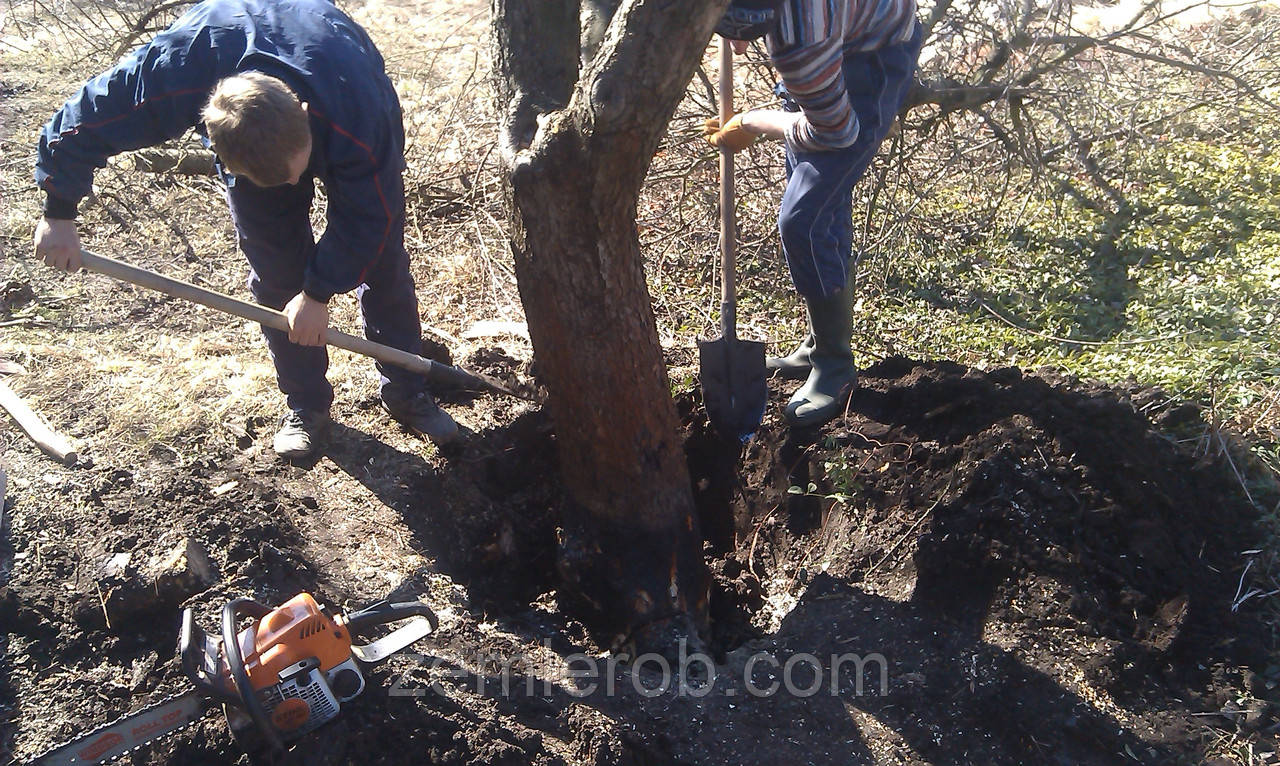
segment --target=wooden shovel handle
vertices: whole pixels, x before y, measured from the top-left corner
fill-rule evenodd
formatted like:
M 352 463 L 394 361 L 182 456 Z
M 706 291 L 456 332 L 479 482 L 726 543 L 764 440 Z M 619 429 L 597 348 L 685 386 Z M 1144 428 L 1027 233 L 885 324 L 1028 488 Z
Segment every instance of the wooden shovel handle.
M 287 317 L 280 311 L 238 299 L 82 249 L 80 253 L 83 267 L 91 271 L 189 301 L 288 333 L 290 328 Z M 538 397 L 513 391 L 490 377 L 469 372 L 457 367 L 442 364 L 418 355 L 329 328 L 325 336 L 326 345 L 344 349 L 423 375 L 428 381 L 479 391 L 488 391 L 538 402 Z
M 289 329 L 288 319 L 282 312 L 207 289 L 82 249 L 81 256 L 84 268 L 111 277 L 252 321 L 288 333 Z M 326 344 L 376 359 L 430 377 L 438 364 L 429 359 L 329 328 L 325 338 Z

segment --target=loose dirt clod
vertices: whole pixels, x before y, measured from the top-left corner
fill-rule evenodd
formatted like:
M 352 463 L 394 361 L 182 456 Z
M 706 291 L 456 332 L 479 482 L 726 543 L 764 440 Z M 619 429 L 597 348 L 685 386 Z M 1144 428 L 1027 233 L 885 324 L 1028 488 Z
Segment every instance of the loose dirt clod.
M 15 310 L 25 306 L 36 297 L 29 281 L 10 279 L 0 283 L 0 314 L 9 315 Z

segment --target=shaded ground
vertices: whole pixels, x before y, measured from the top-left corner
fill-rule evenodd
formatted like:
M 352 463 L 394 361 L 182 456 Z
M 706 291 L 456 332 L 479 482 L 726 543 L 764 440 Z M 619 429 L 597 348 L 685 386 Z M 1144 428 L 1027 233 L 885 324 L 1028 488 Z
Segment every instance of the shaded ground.
M 122 551 L 141 563 L 188 535 L 207 544 L 221 583 L 187 601 L 211 624 L 215 608 L 235 593 L 275 601 L 303 588 L 346 606 L 385 594 L 423 594 L 441 611 L 442 632 L 420 646 L 424 658 L 400 658 L 373 673 L 370 691 L 290 757 L 293 762 L 509 764 L 1030 764 L 1201 763 L 1220 738 L 1245 731 L 1263 751 L 1274 742 L 1275 668 L 1267 668 L 1268 643 L 1248 608 L 1230 609 L 1256 530 L 1222 466 L 1198 464 L 1166 434 L 1200 422 L 1195 408 L 1172 406 L 1151 390 L 1120 391 L 1061 379 L 890 359 L 868 370 L 846 418 L 807 438 L 791 434 L 770 416 L 734 469 L 736 451 L 709 435 L 694 393 L 680 397 L 716 575 L 714 660 L 665 689 L 658 659 L 618 665 L 555 608 L 554 549 L 559 491 L 555 480 L 552 430 L 541 413 L 486 399 L 469 402 L 499 424 L 473 435 L 458 453 L 426 459 L 355 430 L 341 427 L 325 457 L 306 467 L 282 465 L 257 449 L 268 433 L 245 434 L 244 449 L 177 466 L 60 468 L 18 493 L 5 521 L 0 619 L 8 635 L 2 677 L 4 750 L 22 756 L 182 686 L 171 656 L 179 603 L 122 601 L 101 564 Z M 223 763 L 240 756 L 218 718 L 212 717 L 134 758 L 141 763 Z M 490 350 L 467 361 L 495 372 L 528 373 Z M 22 466 L 51 465 L 24 453 Z

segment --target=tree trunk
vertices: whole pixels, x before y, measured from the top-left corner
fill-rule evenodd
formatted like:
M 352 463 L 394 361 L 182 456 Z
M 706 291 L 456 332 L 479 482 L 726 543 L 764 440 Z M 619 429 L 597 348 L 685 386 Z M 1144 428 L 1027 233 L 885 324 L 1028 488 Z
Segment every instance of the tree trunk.
M 635 222 L 638 195 L 653 154 L 725 4 L 723 0 L 629 0 L 616 11 L 602 41 L 579 33 L 578 3 L 561 0 L 494 0 L 495 56 L 509 194 L 512 246 L 518 283 L 542 382 L 548 389 L 563 476 L 572 505 L 566 514 L 560 556 L 563 590 L 591 626 L 617 640 L 635 640 L 638 649 L 663 648 L 671 641 L 706 629 L 708 583 L 689 477 L 646 283 Z M 598 48 L 592 58 L 584 57 L 583 43 Z

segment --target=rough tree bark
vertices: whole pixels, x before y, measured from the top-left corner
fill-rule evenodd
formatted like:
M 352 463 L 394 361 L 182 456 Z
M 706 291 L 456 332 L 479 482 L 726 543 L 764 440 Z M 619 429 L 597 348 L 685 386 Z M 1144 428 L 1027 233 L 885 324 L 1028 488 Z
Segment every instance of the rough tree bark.
M 565 594 L 591 626 L 620 645 L 632 640 L 638 650 L 670 648 L 670 642 L 706 628 L 708 585 L 698 524 L 673 401 L 646 284 L 635 221 L 638 195 L 651 159 L 726 3 L 720 0 L 587 0 L 582 27 L 577 0 L 493 0 L 494 53 L 516 275 L 541 378 L 548 391 L 563 477 L 572 505 L 566 514 L 559 560 Z

